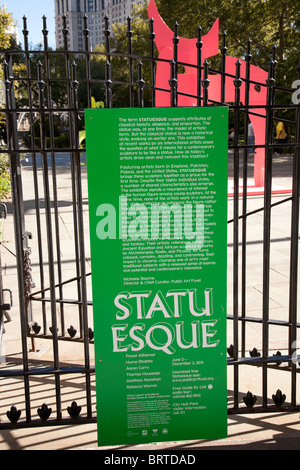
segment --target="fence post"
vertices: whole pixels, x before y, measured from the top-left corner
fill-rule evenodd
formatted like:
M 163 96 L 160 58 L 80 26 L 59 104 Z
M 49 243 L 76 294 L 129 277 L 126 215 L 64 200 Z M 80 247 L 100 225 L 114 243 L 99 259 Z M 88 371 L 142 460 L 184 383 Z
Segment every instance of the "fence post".
M 112 90 L 111 69 L 110 47 L 110 32 L 111 34 L 109 27 L 109 17 L 105 15 L 105 34 L 104 32 L 106 39 L 106 48 L 107 58 L 105 66 L 105 74 L 106 96 L 106 107 L 108 108 L 112 108 Z
M 91 106 L 91 95 L 92 97 L 91 88 L 91 70 L 90 61 L 89 40 L 89 31 L 87 23 L 87 15 L 84 15 L 83 20 L 84 24 L 83 29 L 84 40 L 85 60 L 86 73 L 87 85 L 87 107 L 90 108 Z
M 225 88 L 226 74 L 225 76 L 226 68 L 226 56 L 227 52 L 226 41 L 227 33 L 225 32 L 224 31 L 223 35 L 221 52 L 222 56 L 222 64 L 221 71 L 222 69 L 221 82 L 221 103 L 225 103 Z
M 130 107 L 134 107 L 133 78 L 133 69 L 132 48 L 132 39 L 133 33 L 131 29 L 131 19 L 129 16 L 127 19 L 127 32 L 126 32 L 128 40 L 128 58 L 129 76 L 129 80 L 130 86 L 129 84 L 129 89 Z
M 105 21 L 105 30 L 104 32 L 106 45 L 107 59 L 110 63 L 110 36 L 111 32 L 109 28 L 109 17 L 106 15 L 104 19 Z
M 208 106 L 208 89 L 210 82 L 210 81 L 208 78 L 208 64 L 207 60 L 205 60 L 203 66 L 204 66 L 204 70 L 202 83 L 203 91 L 203 106 Z
M 75 147 L 74 153 L 75 155 L 75 169 L 76 191 L 78 199 L 77 202 L 78 206 L 77 211 L 79 234 L 80 273 L 81 283 L 82 315 L 84 347 L 86 386 L 87 410 L 87 414 L 90 419 L 92 416 L 91 393 L 90 373 L 91 375 L 90 366 L 89 341 L 88 321 L 87 302 L 86 267 L 85 243 L 84 230 L 84 223 L 83 216 L 84 212 L 83 208 L 82 185 L 81 164 L 80 160 L 79 143 L 78 107 L 78 83 L 76 75 L 76 63 L 72 62 L 72 80 L 71 84 L 73 93 L 72 105 L 74 109 L 72 114 L 72 127 L 73 139 Z
M 242 84 L 242 80 L 240 76 L 241 63 L 238 59 L 236 63 L 236 74 L 234 82 L 235 90 L 235 106 L 234 117 L 235 121 L 234 130 L 234 189 L 233 226 L 233 246 L 234 244 L 233 253 L 233 324 L 234 332 L 233 330 L 234 342 L 234 357 L 235 361 L 238 361 L 238 346 L 239 342 L 238 335 L 239 299 L 238 293 L 239 275 L 238 270 L 239 272 L 239 140 L 240 126 L 239 122 L 240 114 L 240 89 Z M 238 408 L 238 395 L 239 385 L 238 387 L 239 375 L 238 364 L 234 364 L 234 407 Z
M 246 215 L 247 211 L 247 197 L 248 175 L 248 159 L 249 149 L 244 147 L 243 154 L 243 190 L 242 211 L 243 215 L 242 224 L 242 269 L 241 290 L 242 288 L 241 297 L 241 314 L 242 318 L 246 318 L 246 262 L 247 234 L 247 219 Z M 247 42 L 246 65 L 245 90 L 244 104 L 246 108 L 244 119 L 244 144 L 248 144 L 248 125 L 250 121 L 247 107 L 249 106 L 250 74 L 250 68 L 252 56 L 250 52 L 251 42 L 249 38 Z M 242 356 L 245 357 L 246 341 L 246 322 L 243 321 L 241 328 L 242 329 L 241 336 L 241 344 Z
M 202 29 L 199 25 L 198 30 L 198 36 L 196 45 L 197 47 L 197 105 L 200 106 L 202 105 L 201 100 L 201 95 L 202 67 L 202 48 L 203 44 L 202 39 Z
M 290 265 L 290 289 L 289 296 L 290 300 L 289 307 L 289 321 L 291 325 L 289 333 L 289 351 L 290 355 L 298 352 L 299 348 L 296 343 L 297 339 L 297 313 L 298 265 L 299 249 L 298 245 L 299 241 L 299 213 L 300 207 L 299 202 L 300 192 L 299 188 L 300 184 L 300 103 L 298 103 L 296 110 L 295 143 L 293 161 L 292 197 L 292 208 L 291 231 Z M 291 402 L 292 406 L 296 406 L 296 373 L 297 365 L 296 361 L 292 361 L 291 368 L 292 372 L 291 383 Z M 300 80 L 300 50 L 299 53 L 299 59 L 297 68 L 298 74 L 298 80 Z
M 21 333 L 22 350 L 24 378 L 24 389 L 25 399 L 26 419 L 27 423 L 31 422 L 30 400 L 29 379 L 26 374 L 29 369 L 27 346 L 27 329 L 28 323 L 27 312 L 25 302 L 25 281 L 24 258 L 24 250 L 26 243 L 24 220 L 24 215 L 23 196 L 21 175 L 20 154 L 15 150 L 19 150 L 16 116 L 11 110 L 15 108 L 15 101 L 12 77 L 12 67 L 10 57 L 8 61 L 4 60 L 4 81 L 6 97 L 6 112 L 7 134 L 8 149 L 10 160 L 11 182 L 11 189 L 13 205 L 16 254 L 18 278 L 19 304 L 20 313 Z
M 170 96 L 171 107 L 176 107 L 177 105 L 177 79 L 176 68 L 176 64 L 174 60 L 173 59 L 170 63 L 171 71 L 171 77 L 169 81 L 171 93 L 171 98 Z
M 268 322 L 269 318 L 269 291 L 270 261 L 270 239 L 271 217 L 271 206 L 272 166 L 273 148 L 271 147 L 273 140 L 273 112 L 275 79 L 275 64 L 273 58 L 272 58 L 269 65 L 269 73 L 267 81 L 267 105 L 266 116 L 265 165 L 264 196 L 264 214 L 263 249 L 263 324 L 262 322 L 263 330 L 263 358 L 264 360 L 262 368 L 262 391 L 263 407 L 267 406 L 267 364 L 266 360 L 268 356 L 269 328 Z
M 150 32 L 149 36 L 150 40 L 150 45 L 151 65 L 151 83 L 152 103 L 152 107 L 155 107 L 155 56 L 155 44 L 154 39 L 155 41 L 154 24 L 154 20 L 152 17 L 149 22 L 150 24 Z
M 144 107 L 144 86 L 145 82 L 143 79 L 143 68 L 142 70 L 143 65 L 141 61 L 138 64 L 138 107 Z
M 58 334 L 56 312 L 56 300 L 55 283 L 54 262 L 53 239 L 52 230 L 51 209 L 50 194 L 49 179 L 47 155 L 46 134 L 45 111 L 45 106 L 44 89 L 45 83 L 43 79 L 41 61 L 38 64 L 38 78 L 39 96 L 40 118 L 41 157 L 42 161 L 45 208 L 45 214 L 47 230 L 48 265 L 49 269 L 49 278 L 51 301 L 51 321 L 52 319 L 51 331 L 53 339 L 53 357 L 54 369 L 58 371 L 60 367 L 59 361 L 58 344 Z M 61 412 L 60 379 L 59 374 L 55 374 L 56 397 L 57 413 L 57 420 L 61 419 Z

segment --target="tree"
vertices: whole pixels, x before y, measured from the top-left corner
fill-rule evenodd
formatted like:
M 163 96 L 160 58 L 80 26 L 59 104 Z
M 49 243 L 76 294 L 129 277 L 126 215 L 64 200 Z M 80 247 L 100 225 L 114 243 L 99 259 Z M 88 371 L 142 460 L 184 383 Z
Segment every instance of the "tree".
M 196 37 L 198 25 L 202 27 L 203 34 L 207 34 L 217 17 L 220 22 L 220 35 L 226 30 L 228 54 L 240 58 L 245 55 L 248 37 L 252 43 L 252 63 L 268 71 L 272 45 L 277 47 L 277 83 L 283 86 L 290 87 L 292 82 L 295 78 L 295 73 L 300 45 L 300 13 L 299 4 L 293 0 L 287 0 L 283 2 L 272 0 L 248 0 L 241 2 L 237 0 L 224 1 L 201 0 L 200 4 L 197 0 L 186 0 L 182 2 L 175 0 L 156 0 L 157 8 L 165 21 L 172 30 L 176 21 L 179 26 L 179 35 L 183 37 Z
M 5 53 L 6 53 L 12 50 L 15 51 L 21 51 L 20 45 L 16 43 L 16 41 L 10 33 L 10 32 L 16 25 L 15 21 L 12 14 L 8 12 L 5 5 L 0 8 L 0 60 L 1 64 L 0 71 L 0 80 L 4 79 L 3 78 L 3 69 L 2 65 L 5 58 Z M 14 60 L 12 64 L 14 75 L 17 76 L 25 70 L 25 66 L 22 62 L 21 53 L 14 56 Z M 19 85 L 18 81 L 13 83 L 16 90 Z
M 145 59 L 150 56 L 149 27 L 147 6 L 134 5 L 130 19 L 130 28 L 133 34 L 131 39 L 132 49 L 132 56 L 145 57 L 143 60 L 132 58 L 132 76 L 133 90 L 137 88 L 139 62 L 142 62 L 142 69 L 143 79 L 147 85 L 151 82 L 151 68 L 150 61 Z M 116 107 L 122 107 L 130 105 L 128 86 L 124 85 L 131 81 L 129 74 L 129 62 L 128 58 L 111 56 L 111 66 L 112 82 L 116 81 L 120 83 L 113 86 L 113 99 Z M 110 43 L 112 51 L 125 55 L 128 54 L 128 24 L 120 23 L 115 23 L 112 28 L 113 32 Z M 151 90 L 145 87 L 144 92 L 144 105 L 147 106 L 151 104 Z M 137 105 L 137 94 L 135 91 L 134 95 L 135 105 Z M 99 52 L 105 50 L 103 45 L 98 48 Z M 102 61 L 106 61 L 106 57 L 102 56 Z
M 86 81 L 87 75 L 87 66 L 85 58 L 80 58 L 76 57 L 75 62 L 77 65 L 77 78 L 79 82 L 78 97 L 79 107 L 84 108 L 89 106 L 88 99 L 88 87 L 90 88 L 89 92 L 91 99 L 95 100 L 95 102 L 105 101 L 105 88 L 104 84 L 105 76 L 105 64 L 104 57 L 96 53 L 101 51 L 101 47 L 97 46 L 95 50 L 96 54 L 91 55 L 89 65 L 90 75 L 92 80 L 91 84 Z
M 15 22 L 13 18 L 12 14 L 8 13 L 5 4 L 4 6 L 0 7 L 0 50 L 4 50 L 9 48 L 11 44 L 12 40 L 12 36 L 7 31 L 15 25 Z
M 10 34 L 8 32 L 11 27 L 14 26 L 14 20 L 12 15 L 8 13 L 5 6 L 1 6 L 0 9 L 0 51 L 1 63 L 3 60 L 3 56 L 2 52 L 8 49 L 12 46 L 13 41 Z M 9 160 L 8 155 L 2 153 L 0 157 L 0 200 L 9 197 L 11 185 L 10 181 Z M 4 118 L 2 114 L 0 114 L 1 140 L 4 135 L 6 140 L 7 137 L 5 127 Z M 3 71 L 1 66 L 0 69 L 0 80 L 4 79 L 3 78 Z
M 31 83 L 31 97 L 33 106 L 39 107 L 39 87 L 37 81 L 39 62 L 42 66 L 42 76 L 46 83 L 44 93 L 45 99 L 47 105 L 48 95 L 51 90 L 51 97 L 52 105 L 59 107 L 63 107 L 67 105 L 68 99 L 65 80 L 66 74 L 66 66 L 65 57 L 61 54 L 49 54 L 48 59 L 49 74 L 50 80 L 46 80 L 46 68 L 45 55 L 41 44 L 37 44 L 28 58 L 30 70 L 30 75 L 33 79 Z M 23 61 L 23 67 L 15 74 L 19 81 L 19 93 L 16 97 L 19 107 L 29 106 L 28 96 L 27 81 L 26 79 L 28 72 Z M 51 48 L 48 48 L 49 52 L 53 52 Z M 70 62 L 74 59 L 71 55 Z M 48 83 L 50 84 L 50 88 L 48 90 Z

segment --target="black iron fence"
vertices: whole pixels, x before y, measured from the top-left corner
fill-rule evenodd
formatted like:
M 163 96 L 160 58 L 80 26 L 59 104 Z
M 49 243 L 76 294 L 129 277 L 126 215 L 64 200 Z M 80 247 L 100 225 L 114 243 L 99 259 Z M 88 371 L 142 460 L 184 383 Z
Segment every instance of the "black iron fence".
M 43 50 L 29 50 L 27 23 L 24 17 L 24 49 L 6 52 L 3 63 L 6 105 L 1 111 L 7 124 L 8 146 L 0 152 L 9 154 L 10 161 L 19 301 L 21 361 L 0 364 L 1 383 L 22 384 L 24 400 L 19 406 L 11 406 L 1 410 L 1 427 L 95 421 L 92 301 L 90 287 L 88 222 L 85 217 L 88 203 L 85 188 L 85 150 L 82 142 L 84 135 L 84 109 L 102 101 L 98 106 L 113 107 L 125 95 L 125 106 L 135 107 L 156 106 L 156 93 L 161 90 L 169 94 L 170 106 L 177 106 L 180 94 L 196 98 L 198 106 L 228 106 L 235 135 L 229 149 L 229 177 L 232 184 L 232 193 L 228 199 L 229 212 L 228 229 L 229 234 L 228 255 L 229 272 L 228 293 L 228 413 L 300 410 L 297 382 L 299 367 L 297 360 L 298 303 L 299 183 L 300 134 L 300 105 L 291 101 L 293 90 L 276 87 L 276 47 L 270 51 L 270 64 L 267 81 L 257 82 L 251 76 L 251 59 L 250 40 L 247 45 L 245 76 L 241 77 L 241 62 L 237 61 L 234 75 L 226 72 L 226 34 L 223 35 L 219 70 L 201 59 L 201 27 L 196 43 L 198 63 L 194 65 L 178 62 L 178 26 L 174 30 L 174 58 L 169 64 L 169 85 L 164 91 L 155 86 L 156 71 L 159 61 L 155 47 L 155 21 L 149 21 L 149 55 L 142 57 L 134 54 L 130 18 L 127 31 L 128 53 L 121 54 L 111 49 L 109 22 L 106 17 L 106 50 L 91 51 L 86 17 L 83 31 L 85 51 L 69 51 L 67 22 L 64 16 L 64 49 L 54 52 L 48 47 L 46 18 L 43 19 Z M 273 318 L 272 275 L 276 271 L 272 264 L 272 247 L 281 240 L 273 236 L 272 224 L 280 211 L 285 214 L 284 252 L 290 261 L 284 263 L 286 292 L 285 300 Z M 250 179 L 253 175 L 253 161 L 249 155 L 248 124 L 250 114 L 263 116 L 266 129 L 265 142 L 253 146 L 265 150 L 263 188 L 249 195 Z M 197 76 L 197 95 L 191 95 L 178 90 L 178 70 L 187 66 L 195 68 Z M 62 395 L 68 379 L 76 381 L 78 377 L 83 381 L 84 397 L 80 403 L 72 399 L 72 404 L 64 410 Z M 252 271 L 262 280 L 258 295 L 261 303 L 252 310 L 247 281 Z M 32 386 L 37 378 L 48 378 L 45 404 L 37 404 L 33 398 Z M 291 138 L 284 145 L 274 141 L 274 126 L 279 120 L 289 125 Z M 249 105 L 249 89 L 251 84 L 266 89 L 266 102 L 261 105 Z M 35 361 L 30 354 L 35 351 L 37 342 L 48 344 L 49 361 Z M 274 194 L 273 181 L 276 176 L 287 176 L 291 184 L 287 190 Z M 210 75 L 220 76 L 220 100 L 210 98 Z M 272 327 L 286 338 L 282 351 L 273 351 L 277 336 L 269 338 Z M 72 245 L 72 258 L 65 260 L 62 232 L 68 225 L 68 251 Z M 232 81 L 235 92 L 234 102 L 225 103 L 227 80 Z M 114 66 L 119 60 L 123 65 L 122 78 L 114 76 Z M 93 76 L 95 58 L 102 63 L 102 75 Z M 31 178 L 30 195 L 25 194 L 24 175 Z M 28 123 L 26 131 L 20 131 L 20 121 Z M 243 83 L 246 87 L 243 103 L 240 94 Z M 23 65 L 16 74 L 13 70 L 15 63 Z M 254 390 L 249 390 L 253 376 L 256 380 Z M 53 403 L 54 411 L 48 406 L 49 394 Z M 300 66 L 295 72 L 295 79 L 300 78 Z M 60 125 L 60 136 L 56 135 L 57 121 Z M 281 382 L 290 386 L 281 392 Z M 250 261 L 255 254 L 255 265 Z M 280 102 L 275 101 L 280 93 Z

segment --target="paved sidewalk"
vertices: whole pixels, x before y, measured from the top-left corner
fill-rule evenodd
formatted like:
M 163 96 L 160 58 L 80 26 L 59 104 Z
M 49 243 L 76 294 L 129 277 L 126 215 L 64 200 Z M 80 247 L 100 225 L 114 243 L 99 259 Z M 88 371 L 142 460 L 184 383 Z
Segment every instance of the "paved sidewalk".
M 259 449 L 271 450 L 300 449 L 300 413 L 285 413 L 271 412 L 267 414 L 251 414 L 228 416 L 228 438 L 218 441 L 205 441 L 158 443 L 140 446 L 123 446 L 104 449 L 108 451 L 118 449 L 130 452 L 137 450 L 171 450 L 238 449 L 244 450 Z M 41 427 L 0 430 L 0 450 L 97 450 L 96 423 L 67 426 L 45 426 Z M 290 253 L 290 202 L 276 206 L 272 211 L 272 224 L 271 235 L 272 241 L 270 281 L 270 318 L 284 320 L 288 318 L 289 261 Z M 11 312 L 12 322 L 6 324 L 2 352 L 2 363 L 0 367 L 17 367 L 21 360 L 20 322 L 18 315 L 18 298 L 13 216 L 11 202 L 7 201 L 8 215 L 4 225 L 1 252 L 4 288 L 12 288 L 14 304 Z M 262 254 L 263 212 L 258 212 L 248 218 L 247 229 L 247 314 L 252 317 L 260 317 L 262 297 Z M 65 276 L 70 277 L 74 272 L 74 266 L 72 250 L 72 210 L 70 202 L 70 170 L 62 157 L 57 170 L 57 176 L 59 199 L 59 212 L 61 232 L 61 252 Z M 30 161 L 25 163 L 22 171 L 24 190 L 26 230 L 33 232 L 33 239 L 29 242 L 32 247 L 32 261 L 33 277 L 38 275 L 35 213 L 33 209 L 33 187 Z M 1 386 L 1 409 L 0 420 L 7 420 L 5 413 L 13 405 L 23 407 L 23 387 L 21 382 L 4 380 Z M 246 366 L 240 369 L 240 389 L 242 394 L 252 391 L 260 400 L 261 394 L 261 367 Z M 63 377 L 63 400 L 65 408 L 74 400 L 80 403 L 81 396 L 84 396 L 84 378 Z M 290 398 L 290 372 L 277 370 L 270 371 L 268 384 L 270 396 L 279 389 L 286 394 L 287 403 Z M 285 189 L 291 188 L 290 170 L 291 158 L 286 156 L 278 158 L 274 166 L 274 184 Z M 52 384 L 52 378 L 41 379 L 37 377 L 31 381 L 33 399 L 38 409 L 45 401 L 55 406 L 52 392 L 50 388 L 44 393 L 45 384 Z M 51 360 L 51 347 L 46 340 L 36 340 L 36 351 L 32 351 L 28 339 L 29 359 L 32 363 L 46 366 Z M 287 350 L 288 328 L 270 326 L 270 354 L 275 354 L 279 349 L 283 355 Z M 67 364 L 79 364 L 82 360 L 82 350 L 69 342 L 60 342 L 60 359 Z M 247 324 L 247 352 L 255 347 L 261 351 L 262 345 L 261 325 L 255 322 Z M 228 224 L 228 313 L 232 312 L 232 257 L 233 253 L 232 232 L 232 224 Z M 263 199 L 261 194 L 248 199 L 248 211 L 262 207 Z M 86 236 L 88 236 L 88 222 L 85 166 L 82 167 L 84 192 Z M 229 366 L 228 373 L 229 401 L 232 388 L 232 371 Z M 228 347 L 232 342 L 232 322 L 228 321 Z M 275 194 L 272 202 L 278 202 L 289 194 Z M 232 201 L 229 200 L 228 218 L 232 218 Z M 89 254 L 87 249 L 87 266 L 90 267 Z M 93 406 L 95 410 L 95 398 L 93 394 Z
M 97 442 L 96 424 L 87 424 L 67 426 L 50 426 L 13 430 L 0 431 L 0 450 L 84 450 L 101 451 L 107 455 L 114 451 L 123 451 L 130 455 L 137 451 L 144 451 L 148 453 L 154 451 L 169 452 L 188 451 L 192 453 L 202 450 L 300 450 L 300 418 L 299 413 L 267 413 L 265 414 L 238 415 L 228 418 L 228 439 L 204 441 L 191 441 L 156 443 L 145 445 L 130 446 L 98 447 Z

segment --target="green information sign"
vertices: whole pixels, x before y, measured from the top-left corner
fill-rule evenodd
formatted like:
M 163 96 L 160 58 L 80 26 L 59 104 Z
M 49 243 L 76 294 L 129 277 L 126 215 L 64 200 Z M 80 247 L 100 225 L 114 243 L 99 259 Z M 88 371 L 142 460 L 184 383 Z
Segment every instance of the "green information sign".
M 228 110 L 223 107 L 193 108 L 94 109 L 86 111 L 87 156 L 95 342 L 96 386 L 99 446 L 159 441 L 206 439 L 227 437 L 226 334 L 226 292 L 227 226 Z

